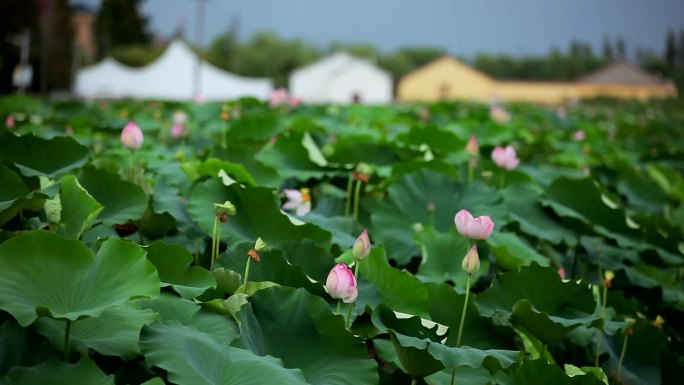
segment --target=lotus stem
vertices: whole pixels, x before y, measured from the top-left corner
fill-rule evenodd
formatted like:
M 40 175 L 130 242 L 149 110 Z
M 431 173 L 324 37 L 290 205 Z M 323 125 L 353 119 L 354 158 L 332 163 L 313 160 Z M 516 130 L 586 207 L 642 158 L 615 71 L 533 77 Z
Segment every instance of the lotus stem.
M 353 302 L 349 304 L 349 306 L 345 325 L 348 330 L 350 328 L 350 324 L 351 314 L 354 306 Z M 354 276 L 358 287 L 358 279 L 357 281 L 358 273 L 358 269 L 360 262 L 360 260 L 356 260 L 355 265 L 354 272 Z
M 345 217 L 349 216 L 351 213 L 352 188 L 353 184 L 353 177 L 351 173 L 348 178 L 346 193 L 345 209 L 344 214 Z
M 211 266 L 215 263 L 218 257 L 219 248 L 220 244 L 220 221 L 218 217 L 215 217 L 214 220 L 212 239 L 211 262 Z
M 416 385 L 417 383 L 416 379 L 414 378 L 412 378 L 412 380 L 411 385 Z
M 474 177 L 475 159 L 472 157 L 471 157 L 469 162 L 468 169 L 468 182 L 470 183 L 473 181 Z
M 598 367 L 599 365 L 599 359 L 601 351 L 601 347 L 603 338 L 603 324 L 598 331 L 596 355 L 595 362 L 595 366 Z M 605 319 L 606 306 L 607 298 L 607 291 L 608 287 L 604 283 L 603 288 L 603 292 L 601 302 L 601 310 L 600 319 L 603 320 Z M 601 271 L 600 267 L 598 271 Z
M 506 171 L 504 170 L 503 169 L 500 175 L 499 184 L 500 189 L 503 189 L 505 185 L 505 175 Z
M 456 347 L 460 347 L 462 334 L 468 302 L 470 288 L 470 284 L 471 274 L 467 274 L 466 285 L 465 299 L 463 307 L 463 310 L 460 322 L 457 338 Z
M 342 301 L 338 299 L 337 304 L 337 308 L 336 315 L 340 315 L 341 313 L 341 305 Z
M 362 181 L 357 179 L 356 183 L 354 195 L 354 212 L 353 216 L 354 220 L 354 224 L 358 222 L 358 218 L 359 200 Z
M 451 376 L 451 380 L 450 385 L 454 385 L 455 383 L 455 378 L 456 368 L 452 368 Z
M 627 346 L 629 334 L 626 330 L 625 332 L 622 349 L 618 364 L 617 375 L 618 382 L 622 383 L 621 378 L 621 374 L 622 366 Z
M 246 285 L 248 281 L 249 272 L 250 268 L 250 262 L 252 258 L 249 256 L 248 255 L 247 259 L 244 276 L 244 285 L 246 290 Z
M 70 332 L 71 331 L 72 321 L 67 319 L 66 324 L 64 340 L 64 346 L 63 357 L 64 361 L 68 361 L 69 353 Z

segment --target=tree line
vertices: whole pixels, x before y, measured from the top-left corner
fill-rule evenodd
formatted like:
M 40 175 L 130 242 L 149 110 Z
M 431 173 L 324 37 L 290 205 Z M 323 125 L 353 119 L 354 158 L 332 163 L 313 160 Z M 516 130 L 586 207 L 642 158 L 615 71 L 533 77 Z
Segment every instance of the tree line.
M 96 58 L 77 57 L 73 54 L 74 32 L 69 20 L 73 11 L 67 0 L 58 0 L 37 2 L 21 0 L 3 0 L 0 5 L 1 13 L 15 15 L 0 26 L 0 35 L 5 37 L 26 30 L 32 31 L 33 43 L 30 57 L 34 70 L 33 92 L 69 88 L 72 77 L 73 60 L 78 60 L 78 65 L 86 65 L 110 55 L 128 66 L 142 66 L 155 60 L 163 51 L 164 47 L 153 43 L 153 36 L 149 29 L 149 20 L 138 11 L 143 0 L 103 0 L 96 16 L 93 31 L 97 47 Z M 334 42 L 323 48 L 301 39 L 285 39 L 270 31 L 259 31 L 244 39 L 240 38 L 238 29 L 234 23 L 226 32 L 216 37 L 204 49 L 194 49 L 209 62 L 223 69 L 242 75 L 273 78 L 276 87 L 287 86 L 288 75 L 295 69 L 339 50 L 344 50 L 352 54 L 372 61 L 389 72 L 396 81 L 406 74 L 445 54 L 444 50 L 438 47 L 403 47 L 386 54 L 372 44 Z M 482 72 L 499 79 L 540 80 L 572 80 L 600 68 L 613 61 L 628 57 L 624 41 L 620 37 L 612 38 L 605 37 L 600 53 L 594 51 L 589 43 L 573 40 L 563 49 L 555 46 L 546 55 L 524 56 L 481 53 L 466 62 Z M 684 92 L 684 28 L 678 32 L 671 30 L 667 33 L 663 52 L 653 52 L 638 48 L 630 55 L 647 71 L 675 80 L 680 93 Z M 0 93 L 11 92 L 11 70 L 18 61 L 18 49 L 8 44 L 3 44 L 0 59 Z M 46 22 L 45 11 L 39 4 L 52 3 L 50 23 Z M 176 35 L 182 37 L 180 29 Z

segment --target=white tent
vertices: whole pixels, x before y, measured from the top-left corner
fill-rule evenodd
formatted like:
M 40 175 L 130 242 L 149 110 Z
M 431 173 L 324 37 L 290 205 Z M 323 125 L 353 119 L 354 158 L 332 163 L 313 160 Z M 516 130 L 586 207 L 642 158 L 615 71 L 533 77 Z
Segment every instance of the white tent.
M 185 43 L 177 40 L 171 43 L 162 55 L 154 62 L 142 68 L 133 68 L 125 66 L 110 58 L 104 60 L 97 64 L 81 69 L 77 76 L 75 90 L 77 96 L 88 98 L 116 98 L 120 97 L 151 98 L 171 100 L 193 99 L 194 95 L 194 80 L 197 56 Z M 271 80 L 266 78 L 252 78 L 235 75 L 202 61 L 200 68 L 200 94 L 206 100 L 220 100 L 251 96 L 267 100 L 273 88 Z
M 392 102 L 392 79 L 390 74 L 368 61 L 357 58 L 341 51 L 316 62 L 296 70 L 291 74 L 289 79 L 290 93 L 305 102 L 314 103 L 349 103 L 356 99 L 362 103 L 378 104 Z

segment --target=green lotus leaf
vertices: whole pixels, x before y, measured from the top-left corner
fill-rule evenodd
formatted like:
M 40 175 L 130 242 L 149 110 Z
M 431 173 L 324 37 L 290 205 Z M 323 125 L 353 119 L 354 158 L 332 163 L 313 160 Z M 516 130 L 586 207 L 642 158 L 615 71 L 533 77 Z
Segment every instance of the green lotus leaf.
M 36 211 L 41 209 L 45 201 L 49 196 L 43 192 L 39 191 L 30 192 L 28 187 L 25 185 L 20 176 L 3 164 L 0 164 L 0 186 L 3 186 L 0 190 L 0 225 L 4 224 L 14 217 L 19 212 L 24 209 Z
M 426 226 L 416 237 L 421 249 L 422 260 L 418 270 L 417 275 L 421 280 L 430 281 L 443 282 L 448 280 L 454 282 L 457 287 L 465 288 L 467 273 L 465 273 L 461 267 L 461 263 L 468 250 L 468 239 L 458 233 L 454 226 L 445 232 L 438 232 L 431 226 Z M 487 273 L 489 269 L 489 259 L 480 256 L 481 265 L 479 270 L 472 275 L 472 283 L 475 283 L 480 276 Z
M 530 235 L 550 242 L 554 244 L 558 244 L 562 242 L 569 246 L 575 246 L 578 241 L 577 236 L 571 231 L 561 225 L 546 213 L 543 208 L 539 203 L 539 198 L 541 194 L 531 187 L 523 184 L 514 184 L 506 188 L 502 193 L 506 205 L 512 220 L 518 223 L 523 231 Z
M 179 245 L 170 245 L 160 241 L 155 241 L 146 248 L 148 260 L 154 264 L 157 269 L 163 287 L 170 286 L 183 297 L 191 299 L 198 296 L 208 289 L 216 287 L 216 281 L 211 273 L 207 270 L 201 267 L 195 266 L 190 266 L 193 261 L 193 256 L 188 250 Z
M 628 226 L 624 209 L 620 208 L 611 208 L 604 202 L 605 196 L 592 180 L 587 178 L 578 180 L 561 177 L 555 180 L 545 191 L 545 198 L 542 198 L 542 204 L 549 206 L 560 216 L 565 216 L 578 219 L 589 225 L 598 233 L 609 238 L 614 239 L 622 246 L 635 246 L 643 236 L 641 232 Z
M 360 279 L 369 282 L 372 288 L 371 292 L 375 292 L 378 294 L 371 294 L 364 292 L 363 288 L 358 289 L 360 299 L 356 305 L 357 308 L 362 308 L 366 302 L 375 306 L 379 305 L 378 299 L 384 304 L 394 310 L 411 314 L 427 317 L 428 313 L 428 292 L 423 283 L 408 272 L 393 268 L 388 262 L 383 247 L 373 247 L 369 256 L 360 262 L 359 269 Z M 370 295 L 377 296 L 374 300 L 369 300 Z
M 534 264 L 522 267 L 518 270 L 497 275 L 491 287 L 478 295 L 475 301 L 479 311 L 484 317 L 493 317 L 495 321 L 504 324 L 511 324 L 519 328 L 523 328 L 536 337 L 545 342 L 557 340 L 571 330 L 582 325 L 591 327 L 598 319 L 593 315 L 596 305 L 591 290 L 586 282 L 563 282 L 554 268 L 547 268 Z
M 145 325 L 155 321 L 159 316 L 151 310 L 140 310 L 138 303 L 128 303 L 123 305 L 109 307 L 98 317 L 92 317 L 80 320 L 72 324 L 70 335 L 70 348 L 87 355 L 88 349 L 92 349 L 104 355 L 113 356 L 118 356 L 125 360 L 131 360 L 140 354 L 138 343 L 141 328 Z M 38 332 L 48 337 L 54 346 L 60 349 L 64 348 L 64 337 L 65 327 L 64 322 L 44 317 L 37 320 L 34 325 Z
M 89 149 L 70 137 L 59 136 L 51 139 L 45 139 L 30 134 L 22 136 L 16 136 L 11 133 L 6 132 L 0 135 L 0 160 L 5 160 L 13 163 L 24 176 L 47 176 L 53 178 L 57 177 L 84 165 L 87 161 L 90 154 Z
M 261 148 L 260 146 L 243 144 L 242 145 L 234 144 L 229 144 L 226 146 L 217 146 L 212 149 L 211 156 L 237 164 L 241 165 L 251 174 L 258 185 L 265 187 L 276 188 L 280 186 L 281 182 L 280 177 L 277 171 L 278 167 L 271 167 L 256 159 L 255 155 Z
M 513 333 L 507 328 L 493 325 L 491 318 L 482 316 L 478 313 L 475 303 L 476 294 L 471 293 L 469 299 L 461 342 L 462 346 L 468 346 L 483 349 L 503 349 L 512 350 L 516 346 L 512 343 Z M 432 321 L 448 327 L 449 332 L 444 344 L 452 347 L 456 346 L 458 333 L 465 295 L 458 293 L 455 288 L 445 283 L 426 283 L 425 285 L 429 293 L 429 314 Z
M 262 384 L 271 383 L 298 385 L 306 383 L 301 371 L 283 368 L 282 363 L 279 359 L 271 357 L 261 357 L 247 350 L 232 347 L 208 334 L 175 321 L 169 321 L 165 323 L 154 323 L 144 327 L 140 339 L 140 346 L 148 365 L 155 366 L 165 370 L 171 383 L 182 385 Z
M 274 287 L 258 291 L 249 297 L 249 304 L 242 307 L 237 316 L 240 323 L 240 338 L 234 342 L 234 345 L 246 348 L 260 356 L 273 356 L 281 359 L 284 367 L 301 370 L 308 384 L 378 384 L 377 366 L 369 357 L 363 340 L 352 335 L 345 329 L 343 317 L 331 313 L 329 305 L 323 300 L 303 290 L 284 287 Z
M 69 238 L 78 239 L 83 233 L 93 223 L 95 219 L 104 207 L 92 197 L 79 183 L 74 175 L 68 175 L 61 178 L 62 187 L 60 195 L 62 208 L 61 213 L 61 219 L 56 230 L 57 234 Z
M 427 170 L 423 170 L 415 173 L 406 175 L 390 186 L 388 197 L 379 203 L 372 216 L 372 235 L 387 248 L 388 256 L 401 264 L 406 264 L 411 257 L 419 254 L 418 246 L 412 241 L 414 234 L 412 227 L 416 222 L 425 225 L 433 224 L 436 230 L 443 232 L 454 226 L 454 216 L 461 209 L 467 209 L 475 216 L 490 215 L 498 227 L 504 226 L 506 214 L 501 202 L 501 196 L 497 191 L 480 183 L 462 184 L 446 175 Z M 434 225 L 427 208 L 430 202 L 435 204 Z
M 227 222 L 221 224 L 221 239 L 227 242 L 230 249 L 243 242 L 254 242 L 260 237 L 272 248 L 276 248 L 283 242 L 311 239 L 318 245 L 326 248 L 330 246 L 331 234 L 315 225 L 311 224 L 294 225 L 287 215 L 281 212 L 278 201 L 273 190 L 261 187 L 242 187 L 236 184 L 229 186 L 224 186 L 217 177 L 198 185 L 191 194 L 188 210 L 191 216 L 207 234 L 212 234 L 215 215 L 213 204 L 229 201 L 236 207 L 237 211 L 236 215 L 229 217 Z
M 584 375 L 578 375 L 570 376 L 565 373 L 561 368 L 554 364 L 549 364 L 543 359 L 525 361 L 513 374 L 513 385 L 536 384 L 548 384 L 571 385 L 605 385 L 602 380 L 597 377 L 592 371 Z
M 327 175 L 335 175 L 341 172 L 323 167 L 312 161 L 309 156 L 309 152 L 302 143 L 304 140 L 304 135 L 300 133 L 288 133 L 279 136 L 275 144 L 268 146 L 258 153 L 256 159 L 266 165 L 276 170 L 282 179 L 284 179 L 292 177 L 304 181 L 310 178 L 314 178 L 319 179 Z
M 94 361 L 89 359 L 83 359 L 73 365 L 50 357 L 50 359 L 37 366 L 29 367 L 16 367 L 11 370 L 8 375 L 0 379 L 0 385 L 52 385 L 75 384 L 102 385 L 115 385 L 115 375 L 105 375 Z
M 144 299 L 138 300 L 142 308 L 150 309 L 159 314 L 162 322 L 171 321 L 177 321 L 182 324 L 196 329 L 228 343 L 234 340 L 238 336 L 239 331 L 235 322 L 232 318 L 221 315 L 205 310 L 201 305 L 189 300 L 185 299 L 167 293 L 163 293 L 157 299 Z
M 250 262 L 250 270 L 248 279 L 250 283 L 263 282 L 268 282 L 296 288 L 305 288 L 311 293 L 323 296 L 327 295 L 324 289 L 324 282 L 312 282 L 303 267 L 299 265 L 290 263 L 284 253 L 278 249 L 272 249 L 272 250 L 260 253 L 260 260 L 257 264 L 254 260 Z M 225 267 L 233 271 L 243 273 L 245 270 L 248 257 L 247 252 L 254 247 L 254 243 L 244 243 L 237 246 L 233 251 L 229 251 L 220 255 L 217 267 Z M 331 258 L 328 270 L 334 265 Z M 325 278 L 327 278 L 327 271 Z
M 20 326 L 13 320 L 6 320 L 0 326 L 0 376 L 4 376 L 11 368 L 21 366 L 34 366 L 44 361 L 56 353 L 46 338 L 36 333 L 29 328 L 24 328 Z
M 495 257 L 499 265 L 505 269 L 514 269 L 535 262 L 543 266 L 548 266 L 551 262 L 539 253 L 518 236 L 513 233 L 505 233 L 495 231 L 487 240 L 488 245 L 491 252 Z
M 220 171 L 224 171 L 227 175 L 231 175 L 238 182 L 253 186 L 257 183 L 243 165 L 215 158 L 210 158 L 196 165 L 194 170 L 191 171 L 197 175 L 190 175 L 194 179 L 202 175 L 213 177 L 218 176 Z M 191 170 L 190 164 L 188 164 L 183 166 L 186 171 Z
M 155 297 L 159 295 L 159 278 L 153 265 L 146 260 L 144 250 L 138 246 L 126 241 L 110 239 L 103 243 L 95 258 L 81 241 L 62 238 L 52 233 L 38 230 L 26 233 L 0 244 L 0 264 L 4 267 L 0 271 L 0 308 L 10 313 L 23 327 L 33 323 L 39 315 L 47 315 L 57 319 L 74 321 L 88 317 L 97 317 L 109 307 L 120 304 L 137 297 Z
M 86 167 L 79 172 L 78 177 L 78 181 L 95 200 L 105 207 L 99 214 L 97 219 L 103 221 L 105 225 L 111 225 L 119 223 L 125 223 L 131 220 L 136 220 L 141 218 L 147 209 L 148 203 L 148 198 L 140 186 L 130 182 L 122 180 L 118 175 L 102 169 L 98 169 L 91 167 Z

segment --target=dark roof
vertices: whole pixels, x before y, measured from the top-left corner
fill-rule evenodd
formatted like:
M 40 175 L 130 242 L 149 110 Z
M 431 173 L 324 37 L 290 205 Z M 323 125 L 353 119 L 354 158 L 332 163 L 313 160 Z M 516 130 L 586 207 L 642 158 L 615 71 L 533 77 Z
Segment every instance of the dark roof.
M 634 64 L 624 61 L 616 61 L 600 69 L 577 79 L 578 82 L 587 83 L 620 84 L 663 84 L 667 82 L 660 77 L 649 73 Z

